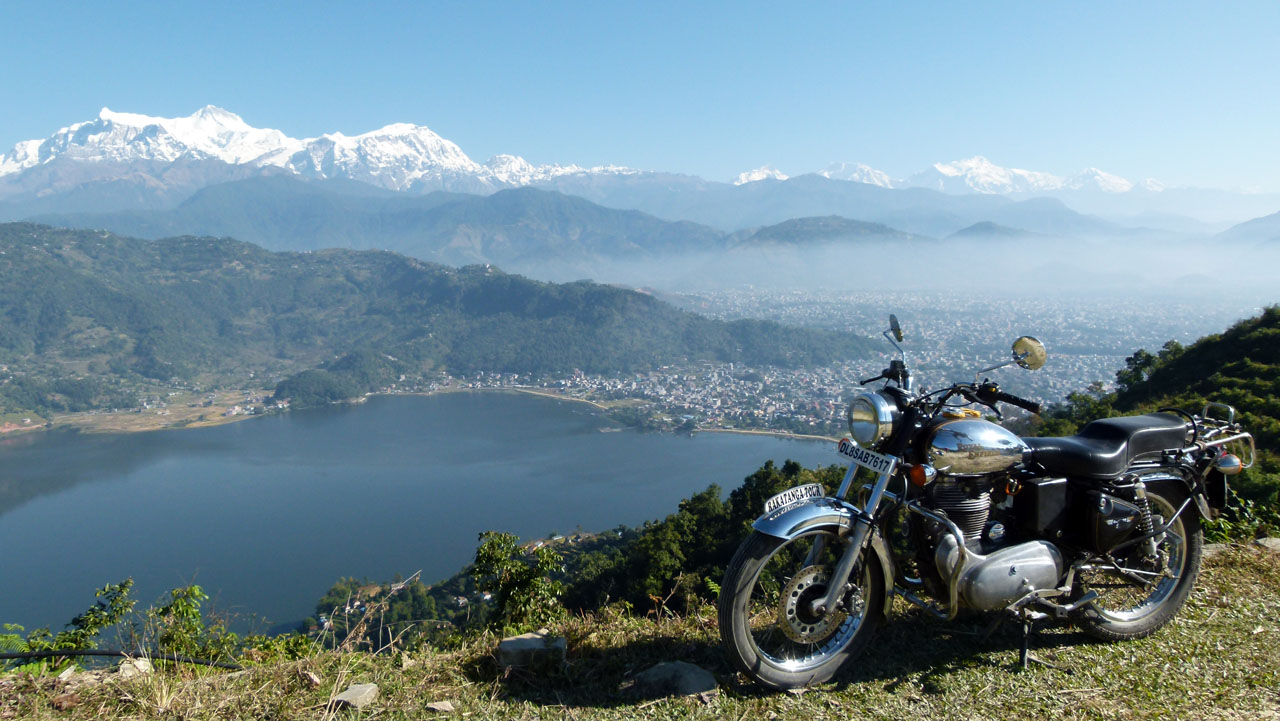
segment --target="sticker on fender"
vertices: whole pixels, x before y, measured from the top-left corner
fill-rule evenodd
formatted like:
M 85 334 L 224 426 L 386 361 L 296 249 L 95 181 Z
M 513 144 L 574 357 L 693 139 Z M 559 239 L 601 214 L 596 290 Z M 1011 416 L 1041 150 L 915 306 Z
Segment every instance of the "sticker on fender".
M 767 514 L 774 510 L 808 498 L 821 497 L 826 493 L 821 484 L 807 484 L 802 486 L 794 487 L 776 495 L 767 500 L 764 506 L 764 513 Z
M 837 445 L 837 451 L 842 458 L 880 474 L 891 474 L 897 463 L 896 457 L 879 454 L 860 447 L 847 438 L 843 438 Z

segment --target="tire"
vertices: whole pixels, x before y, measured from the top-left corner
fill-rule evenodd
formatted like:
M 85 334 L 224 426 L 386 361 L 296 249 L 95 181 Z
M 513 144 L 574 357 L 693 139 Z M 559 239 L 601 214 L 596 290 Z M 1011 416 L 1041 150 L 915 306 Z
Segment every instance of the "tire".
M 726 571 L 719 602 L 719 627 L 726 652 L 734 667 L 765 688 L 783 690 L 826 682 L 865 647 L 883 620 L 884 598 L 883 572 L 878 562 L 864 558 L 855 565 L 851 578 L 855 587 L 846 598 L 846 610 L 818 619 L 807 613 L 808 602 L 825 592 L 825 574 L 832 570 L 845 547 L 830 530 L 818 530 L 787 540 L 754 532 L 739 548 Z M 813 564 L 805 563 L 817 539 L 822 539 L 823 550 Z
M 1203 534 L 1193 505 L 1187 507 L 1168 530 L 1159 545 L 1161 566 L 1155 569 L 1142 559 L 1142 552 L 1134 549 L 1124 558 L 1117 559 L 1124 567 L 1148 573 L 1159 572 L 1165 575 L 1152 586 L 1142 586 L 1131 582 L 1112 570 L 1082 575 L 1082 592 L 1092 589 L 1099 592 L 1100 598 L 1090 604 L 1082 625 L 1088 634 L 1105 641 L 1131 640 L 1146 637 L 1170 622 L 1185 603 L 1197 579 L 1203 552 Z M 1146 490 L 1152 513 L 1166 519 L 1170 518 L 1187 497 L 1186 492 L 1171 484 L 1151 484 Z

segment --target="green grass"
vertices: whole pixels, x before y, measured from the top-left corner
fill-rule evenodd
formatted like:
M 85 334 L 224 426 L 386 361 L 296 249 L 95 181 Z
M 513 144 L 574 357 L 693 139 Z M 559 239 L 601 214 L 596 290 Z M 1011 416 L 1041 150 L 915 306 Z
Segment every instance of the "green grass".
M 407 656 L 325 652 L 301 661 L 253 668 L 239 674 L 180 668 L 163 670 L 149 677 L 81 689 L 73 709 L 56 711 L 51 700 L 64 691 L 56 680 L 0 676 L 0 718 L 62 719 L 113 718 L 247 719 L 356 718 L 397 719 L 444 716 L 425 709 L 428 702 L 448 700 L 466 718 L 666 719 L 671 718 L 784 719 L 1280 719 L 1280 554 L 1237 546 L 1207 562 L 1197 588 L 1177 620 L 1150 638 L 1118 644 L 1097 643 L 1069 626 L 1049 626 L 1033 642 L 1034 653 L 1057 667 L 1017 668 L 1018 636 L 1010 623 L 982 641 L 990 615 L 948 624 L 928 619 L 902 605 L 865 654 L 837 682 L 798 693 L 764 693 L 729 671 L 720 653 L 713 607 L 703 607 L 686 616 L 652 619 L 611 612 L 566 621 L 556 629 L 569 639 L 569 658 L 565 669 L 549 673 L 499 672 L 494 657 L 496 637 L 472 638 L 453 650 L 427 650 Z M 721 693 L 709 698 L 640 698 L 626 690 L 633 674 L 667 660 L 687 660 L 715 672 Z M 351 683 L 377 682 L 381 698 L 361 712 L 328 709 L 329 700 Z M 316 688 L 306 680 L 307 671 L 322 680 Z

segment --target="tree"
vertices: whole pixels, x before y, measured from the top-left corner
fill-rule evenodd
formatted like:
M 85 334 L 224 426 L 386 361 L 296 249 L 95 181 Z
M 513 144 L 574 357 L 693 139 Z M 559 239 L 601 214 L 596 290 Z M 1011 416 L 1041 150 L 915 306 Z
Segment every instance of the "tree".
M 479 591 L 493 593 L 494 612 L 490 620 L 491 627 L 507 630 L 529 630 L 564 613 L 558 599 L 563 591 L 563 583 L 549 577 L 560 568 L 562 557 L 547 545 L 539 548 L 530 559 L 517 544 L 517 537 L 511 534 L 485 530 L 479 537 L 480 544 L 476 551 L 473 574 Z

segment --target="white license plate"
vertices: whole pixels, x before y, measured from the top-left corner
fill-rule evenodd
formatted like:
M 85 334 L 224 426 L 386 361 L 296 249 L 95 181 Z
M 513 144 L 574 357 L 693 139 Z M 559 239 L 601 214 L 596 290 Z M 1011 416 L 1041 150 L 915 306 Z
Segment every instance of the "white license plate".
M 764 506 L 764 513 L 769 513 L 779 508 L 805 499 L 825 496 L 825 488 L 820 484 L 809 484 L 789 489 L 768 499 Z
M 841 458 L 880 474 L 891 474 L 899 461 L 896 457 L 876 453 L 860 447 L 847 438 L 843 438 L 837 445 L 837 451 Z

